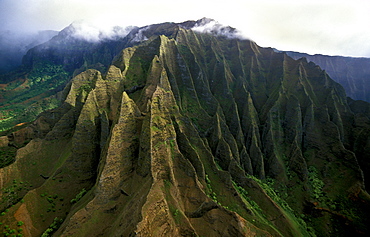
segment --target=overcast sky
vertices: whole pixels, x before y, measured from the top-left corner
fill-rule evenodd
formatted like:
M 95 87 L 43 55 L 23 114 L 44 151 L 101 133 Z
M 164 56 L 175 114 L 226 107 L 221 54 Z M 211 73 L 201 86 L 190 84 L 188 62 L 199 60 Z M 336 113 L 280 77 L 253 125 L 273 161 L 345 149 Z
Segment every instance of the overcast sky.
M 105 28 L 116 25 L 125 26 L 133 25 L 138 26 L 144 26 L 149 24 L 165 22 L 180 22 L 188 20 L 195 20 L 205 17 L 212 18 L 223 24 L 232 26 L 242 31 L 244 35 L 261 46 L 272 47 L 282 50 L 288 50 L 304 52 L 312 54 L 317 53 L 332 55 L 361 56 L 370 57 L 370 0 L 364 0 L 279 0 L 227 0 L 219 1 L 185 0 L 181 1 L 169 0 L 66 0 L 0 0 L 0 30 L 12 30 L 24 32 L 42 30 L 61 30 L 76 20 L 85 20 L 100 27 Z

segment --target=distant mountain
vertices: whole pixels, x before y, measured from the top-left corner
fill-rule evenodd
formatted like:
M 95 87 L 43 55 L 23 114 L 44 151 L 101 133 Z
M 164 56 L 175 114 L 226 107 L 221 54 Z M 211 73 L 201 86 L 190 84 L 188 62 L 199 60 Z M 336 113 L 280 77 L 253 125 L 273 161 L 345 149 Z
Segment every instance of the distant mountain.
M 370 103 L 348 98 L 342 86 L 334 81 L 317 65 L 304 59 L 295 60 L 284 53 L 278 53 L 270 48 L 262 48 L 252 41 L 239 38 L 235 29 L 218 25 L 209 19 L 179 23 L 166 23 L 131 29 L 125 36 L 84 38 L 78 37 L 75 26 L 71 25 L 49 41 L 30 50 L 24 58 L 22 69 L 12 76 L 19 81 L 3 85 L 1 109 L 9 112 L 32 107 L 37 117 L 31 121 L 30 112 L 24 116 L 18 113 L 18 124 L 0 135 L 0 225 L 5 235 L 40 236 L 290 236 L 369 236 L 370 208 L 369 182 L 370 172 Z M 13 118 L 4 116 L 4 123 Z
M 31 33 L 23 34 L 15 33 L 11 31 L 6 31 L 0 32 L 0 74 L 4 74 L 13 70 L 20 66 L 22 61 L 22 57 L 25 55 L 28 50 L 51 39 L 53 37 L 59 33 L 56 31 L 47 30 L 49 31 L 41 31 L 33 34 Z
M 347 95 L 352 98 L 356 100 L 362 100 L 370 102 L 370 58 L 359 58 L 336 56 L 329 56 L 317 54 L 311 55 L 303 53 L 293 52 L 285 52 L 294 59 L 298 59 L 304 57 L 309 61 L 314 62 L 327 72 L 331 78 L 342 85 L 345 89 Z

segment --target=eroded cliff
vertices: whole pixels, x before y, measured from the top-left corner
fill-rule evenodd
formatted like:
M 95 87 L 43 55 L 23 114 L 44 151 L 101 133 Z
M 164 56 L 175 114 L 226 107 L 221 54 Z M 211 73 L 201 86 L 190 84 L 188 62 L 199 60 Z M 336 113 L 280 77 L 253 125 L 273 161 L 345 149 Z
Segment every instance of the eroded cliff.
M 370 146 L 368 135 L 370 130 L 369 105 L 347 100 L 344 90 L 316 65 L 303 60 L 296 61 L 285 55 L 257 46 L 254 42 L 194 32 L 183 25 L 165 23 L 155 27 L 147 34 L 148 40 L 135 46 L 124 48 L 115 58 L 105 74 L 91 68 L 73 78 L 62 93 L 63 105 L 55 109 L 42 113 L 37 120 L 28 126 L 34 133 L 33 138 L 25 147 L 18 149 L 15 163 L 0 170 L 1 200 L 1 222 L 6 232 L 20 233 L 24 236 L 110 236 L 325 236 L 367 235 L 368 231 L 369 196 L 364 183 L 369 173 L 367 157 Z

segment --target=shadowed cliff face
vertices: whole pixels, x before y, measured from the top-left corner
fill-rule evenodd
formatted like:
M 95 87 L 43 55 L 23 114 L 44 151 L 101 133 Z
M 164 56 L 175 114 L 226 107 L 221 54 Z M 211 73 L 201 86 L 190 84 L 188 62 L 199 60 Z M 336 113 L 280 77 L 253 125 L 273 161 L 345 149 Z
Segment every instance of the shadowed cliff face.
M 335 56 L 315 55 L 310 55 L 302 53 L 290 52 L 285 52 L 294 59 L 298 59 L 304 57 L 318 65 L 328 73 L 332 79 L 341 84 L 344 88 L 348 96 L 356 100 L 362 100 L 370 102 L 370 97 L 369 93 L 370 89 L 370 58 L 356 58 Z
M 272 49 L 261 48 L 251 41 L 232 39 L 197 33 L 174 24 L 157 25 L 145 34 L 148 40 L 134 46 L 125 48 L 116 56 L 105 74 L 93 69 L 82 72 L 69 82 L 61 95 L 63 103 L 60 107 L 43 113 L 26 128 L 34 131 L 33 140 L 17 151 L 16 162 L 0 170 L 1 200 L 1 222 L 11 230 L 19 225 L 24 236 L 50 235 L 63 236 L 329 236 L 368 235 L 369 200 L 364 183 L 369 173 L 368 161 L 370 121 L 369 104 L 364 102 L 347 101 L 344 90 L 316 65 L 303 60 L 296 61 L 284 54 L 275 53 Z

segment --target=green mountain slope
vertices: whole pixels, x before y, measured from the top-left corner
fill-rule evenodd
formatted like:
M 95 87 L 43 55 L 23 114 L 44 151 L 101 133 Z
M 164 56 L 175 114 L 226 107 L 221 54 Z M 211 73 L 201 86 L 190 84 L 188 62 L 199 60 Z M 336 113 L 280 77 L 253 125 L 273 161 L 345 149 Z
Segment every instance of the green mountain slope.
M 348 101 L 343 88 L 332 80 L 316 65 L 303 60 L 296 61 L 284 54 L 275 53 L 272 49 L 260 48 L 254 42 L 195 32 L 190 29 L 194 21 L 181 24 L 169 23 L 154 25 L 144 32 L 148 40 L 123 49 L 117 54 L 105 73 L 91 68 L 75 76 L 60 94 L 61 106 L 42 113 L 34 122 L 2 139 L 2 144 L 27 144 L 16 151 L 16 161 L 0 170 L 1 208 L 0 222 L 5 234 L 19 234 L 26 236 L 150 236 L 367 236 L 369 219 L 369 195 L 364 186 L 370 171 L 367 156 L 369 152 L 370 106 L 367 102 Z

